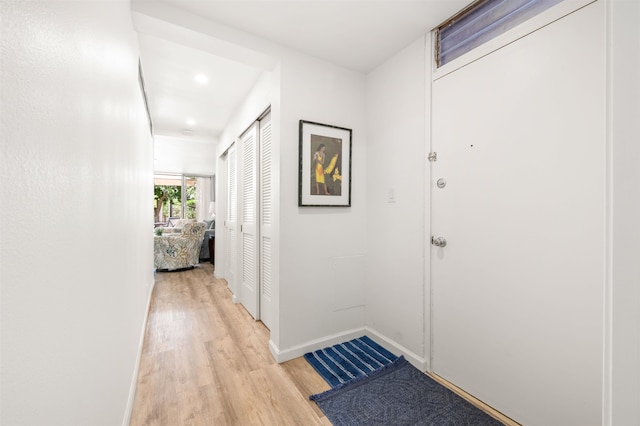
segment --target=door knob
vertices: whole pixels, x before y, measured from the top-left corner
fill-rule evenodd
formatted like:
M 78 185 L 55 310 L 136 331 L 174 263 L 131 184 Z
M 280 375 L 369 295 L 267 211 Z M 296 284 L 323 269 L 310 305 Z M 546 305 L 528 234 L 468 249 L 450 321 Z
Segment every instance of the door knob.
M 441 237 L 432 237 L 432 244 L 438 247 L 445 247 L 447 243 L 445 238 Z

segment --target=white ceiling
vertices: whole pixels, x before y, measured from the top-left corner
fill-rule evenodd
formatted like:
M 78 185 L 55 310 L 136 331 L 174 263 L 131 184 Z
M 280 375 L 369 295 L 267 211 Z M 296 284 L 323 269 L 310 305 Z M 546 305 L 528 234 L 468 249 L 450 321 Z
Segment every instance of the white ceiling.
M 187 137 L 215 141 L 235 109 L 245 97 L 261 73 L 275 64 L 272 54 L 275 49 L 285 47 L 316 57 L 352 70 L 366 74 L 422 35 L 466 6 L 472 0 L 288 0 L 284 1 L 264 0 L 247 1 L 243 0 L 133 0 L 132 5 L 134 24 L 140 35 L 141 58 L 155 135 Z M 199 85 L 192 79 L 198 72 L 208 76 L 209 84 Z M 183 136 L 183 129 L 193 130 L 192 136 Z M 185 124 L 189 117 L 197 122 L 193 126 Z
M 209 138 L 219 133 L 224 127 L 233 109 L 245 96 L 260 74 L 260 69 L 153 36 L 141 34 L 139 38 L 145 83 L 154 127 L 154 133 L 169 136 L 183 136 L 182 129 L 192 129 L 194 138 Z M 209 81 L 205 84 L 199 84 L 193 79 L 198 73 L 208 76 Z M 186 125 L 186 119 L 194 119 L 196 125 Z

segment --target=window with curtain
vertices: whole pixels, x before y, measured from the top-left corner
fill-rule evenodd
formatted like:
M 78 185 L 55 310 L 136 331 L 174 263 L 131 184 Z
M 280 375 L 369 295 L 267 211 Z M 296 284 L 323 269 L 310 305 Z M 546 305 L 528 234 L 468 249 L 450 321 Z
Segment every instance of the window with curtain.
M 172 218 L 195 219 L 199 221 L 208 220 L 212 218 L 213 186 L 213 176 L 156 174 L 154 178 L 154 221 L 155 225 L 166 224 Z

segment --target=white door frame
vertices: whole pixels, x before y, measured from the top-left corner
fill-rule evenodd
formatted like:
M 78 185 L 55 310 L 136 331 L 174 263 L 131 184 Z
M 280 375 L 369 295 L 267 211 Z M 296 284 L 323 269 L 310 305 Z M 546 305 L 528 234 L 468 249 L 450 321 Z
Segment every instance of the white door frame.
M 429 286 L 431 290 L 429 292 L 429 296 L 425 298 L 429 303 L 429 315 L 425 317 L 425 320 L 429 322 L 428 329 L 432 331 L 434 326 L 433 319 L 433 308 L 438 309 L 438 301 L 432 299 L 431 295 L 433 291 L 433 288 L 431 288 L 431 281 L 429 281 Z M 430 369 L 433 370 L 434 366 L 434 361 L 433 356 L 434 352 L 434 348 L 431 344 L 430 349 L 430 357 L 431 355 Z M 439 75 L 441 77 L 456 70 L 454 69 L 450 69 L 445 71 L 440 71 Z M 433 247 L 432 252 L 436 257 L 439 254 L 438 250 L 442 250 L 446 251 L 447 248 L 442 249 L 434 248 Z M 425 336 L 425 340 L 431 342 L 433 338 L 433 334 L 431 332 Z M 431 241 L 430 242 L 431 233 L 425 236 L 426 238 L 425 244 L 430 245 Z M 430 179 L 429 182 L 432 187 L 432 191 L 439 191 L 439 189 L 435 188 L 432 179 Z M 606 55 L 602 54 L 602 64 L 604 68 L 605 56 Z M 429 169 L 434 169 L 438 168 L 439 162 L 432 167 Z M 602 8 L 602 2 L 601 4 L 592 6 L 592 8 L 598 7 Z M 429 98 L 426 99 L 432 99 L 430 88 L 428 88 L 429 94 Z M 493 46 L 491 51 L 499 49 L 499 47 Z M 433 229 L 433 232 L 437 234 L 440 231 L 437 229 Z M 427 273 L 432 274 L 432 268 L 425 272 Z M 432 176 L 433 180 L 443 176 Z M 458 69 L 460 67 L 460 63 L 454 64 Z M 597 60 L 593 65 L 594 67 L 598 66 Z M 428 56 L 430 64 L 430 59 L 433 56 L 429 54 Z M 425 174 L 428 176 L 430 173 L 430 171 L 426 171 Z M 491 166 L 490 164 L 487 164 L 487 168 Z M 543 168 L 543 163 L 539 166 Z M 425 302 L 425 307 L 427 307 L 427 302 Z M 596 374 L 599 372 L 595 371 L 594 374 Z M 561 6 L 565 7 L 566 5 L 564 4 Z M 600 35 L 604 36 L 604 32 Z M 427 133 L 427 134 L 431 134 L 431 131 Z M 549 295 L 549 297 L 553 297 L 553 295 Z M 488 58 L 483 58 L 484 61 Z M 570 3 L 569 1 L 564 3 Z M 557 24 L 563 24 L 561 22 Z M 431 49 L 427 49 L 428 52 Z M 438 79 L 438 76 L 434 77 Z M 604 145 L 604 139 L 603 141 L 603 147 Z M 435 145 L 437 148 L 437 142 Z M 596 235 L 595 238 L 599 238 Z M 594 10 L 593 8 L 589 10 Z M 604 117 L 604 114 L 601 115 Z M 438 72 L 434 73 L 438 74 Z M 433 216 L 431 219 L 433 220 Z M 518 30 L 521 31 L 522 29 Z M 486 48 L 489 49 L 489 47 Z M 428 206 L 431 207 L 431 205 Z M 430 266 L 433 267 L 433 265 Z M 425 275 L 428 276 L 430 275 Z M 597 311 L 596 314 L 597 316 Z M 604 177 L 604 173 L 603 174 Z

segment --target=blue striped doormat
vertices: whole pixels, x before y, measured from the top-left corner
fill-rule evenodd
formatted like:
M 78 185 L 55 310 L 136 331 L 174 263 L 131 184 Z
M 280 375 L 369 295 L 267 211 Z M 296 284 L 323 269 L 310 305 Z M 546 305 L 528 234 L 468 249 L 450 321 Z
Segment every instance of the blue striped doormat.
M 366 335 L 346 342 L 305 354 L 304 357 L 332 388 L 355 379 L 368 376 L 375 371 L 393 362 L 398 357 L 376 343 Z

